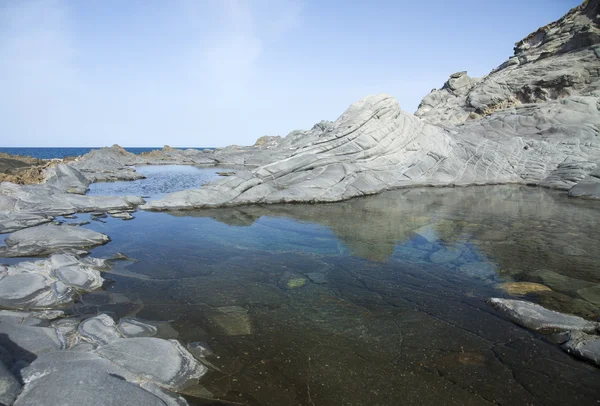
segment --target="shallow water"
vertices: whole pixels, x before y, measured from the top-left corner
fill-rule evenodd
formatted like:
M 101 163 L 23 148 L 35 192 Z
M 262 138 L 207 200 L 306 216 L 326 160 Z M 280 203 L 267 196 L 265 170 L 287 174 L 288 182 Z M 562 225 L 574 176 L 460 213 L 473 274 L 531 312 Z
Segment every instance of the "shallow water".
M 135 195 L 156 198 L 181 190 L 198 188 L 212 180 L 218 176 L 218 172 L 228 171 L 228 169 L 223 167 L 201 167 L 186 165 L 146 165 L 135 167 L 136 171 L 147 177 L 143 179 L 132 181 L 125 181 L 93 183 L 89 187 L 88 195 L 113 196 Z
M 215 353 L 207 359 L 214 367 L 188 398 L 194 404 L 300 405 L 499 404 L 596 404 L 600 390 L 600 370 L 569 356 L 547 337 L 527 331 L 499 317 L 484 301 L 491 296 L 511 296 L 499 287 L 504 282 L 536 282 L 546 288 L 520 297 L 555 309 L 596 319 L 600 313 L 600 203 L 568 199 L 564 193 L 537 188 L 495 185 L 491 187 L 406 189 L 334 204 L 257 206 L 176 213 L 137 212 L 133 221 L 110 219 L 85 226 L 108 234 L 113 242 L 92 251 L 94 256 L 108 256 L 120 251 L 140 262 L 121 262 L 107 277 L 112 279 L 104 291 L 85 295 L 72 311 L 85 315 L 105 311 L 120 317 L 130 314 L 144 319 L 169 321 L 184 342 L 204 341 Z

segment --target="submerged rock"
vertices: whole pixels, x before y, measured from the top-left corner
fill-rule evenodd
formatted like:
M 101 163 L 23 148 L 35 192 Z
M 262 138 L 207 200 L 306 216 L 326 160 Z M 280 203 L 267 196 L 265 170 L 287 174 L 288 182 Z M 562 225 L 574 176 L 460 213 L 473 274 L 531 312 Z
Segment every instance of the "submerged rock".
M 530 293 L 541 292 L 547 292 L 553 290 L 548 287 L 539 283 L 525 282 L 508 282 L 497 285 L 497 287 L 511 295 L 521 296 L 526 295 Z
M 302 277 L 301 275 L 290 272 L 285 272 L 279 280 L 278 285 L 280 288 L 289 290 L 303 287 L 307 282 L 306 278 Z
M 134 219 L 134 216 L 127 212 L 109 212 L 109 213 L 112 218 L 116 218 L 124 220 L 130 220 Z
M 524 301 L 508 299 L 492 298 L 487 301 L 490 305 L 500 311 L 510 319 L 521 326 L 534 330 L 541 331 L 580 331 L 588 333 L 594 333 L 600 327 L 600 323 L 586 320 L 580 317 L 561 313 L 547 309 L 539 305 Z
M 229 336 L 248 335 L 252 333 L 252 326 L 247 309 L 237 306 L 227 306 L 216 308 L 215 312 L 209 315 L 209 319 L 218 326 L 222 332 Z
M 313 272 L 311 273 L 307 273 L 306 275 L 312 283 L 319 284 L 326 284 L 327 282 L 327 278 L 325 274 L 317 272 Z

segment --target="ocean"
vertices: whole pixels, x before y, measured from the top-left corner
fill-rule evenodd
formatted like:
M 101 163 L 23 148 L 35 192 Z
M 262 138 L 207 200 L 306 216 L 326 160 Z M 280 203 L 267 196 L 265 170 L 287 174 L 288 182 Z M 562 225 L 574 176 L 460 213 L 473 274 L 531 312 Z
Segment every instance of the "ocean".
M 30 156 L 41 159 L 45 159 L 62 158 L 82 155 L 101 147 L 0 147 L 0 152 L 8 153 L 14 155 Z M 162 149 L 162 147 L 126 147 L 125 149 L 130 152 L 135 154 L 139 154 L 143 152 L 148 152 L 153 150 Z M 190 148 L 201 150 L 206 149 L 213 149 L 215 148 L 201 147 L 189 147 Z M 183 147 L 180 149 L 189 149 L 187 147 Z

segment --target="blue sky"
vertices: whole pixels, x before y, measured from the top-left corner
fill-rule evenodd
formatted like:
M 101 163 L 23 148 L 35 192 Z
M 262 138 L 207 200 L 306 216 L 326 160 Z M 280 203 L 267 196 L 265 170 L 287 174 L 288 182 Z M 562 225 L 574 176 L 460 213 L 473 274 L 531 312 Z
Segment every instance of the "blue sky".
M 514 43 L 541 26 L 561 17 L 580 1 L 568 0 L 431 0 L 427 1 L 255 0 L 0 0 L 0 146 L 101 146 L 116 143 L 125 146 L 223 146 L 231 144 L 250 145 L 261 135 L 285 135 L 292 130 L 309 128 L 322 119 L 334 120 L 352 103 L 369 94 L 385 92 L 396 97 L 404 111 L 414 112 L 422 98 L 433 88 L 439 88 L 452 72 L 467 70 L 471 76 L 482 76 L 511 56 Z

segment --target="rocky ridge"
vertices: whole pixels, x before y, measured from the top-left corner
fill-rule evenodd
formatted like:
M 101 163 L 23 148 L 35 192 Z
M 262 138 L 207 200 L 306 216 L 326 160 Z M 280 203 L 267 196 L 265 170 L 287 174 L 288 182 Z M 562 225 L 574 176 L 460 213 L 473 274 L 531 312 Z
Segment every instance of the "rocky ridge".
M 600 197 L 597 169 L 600 164 L 600 81 L 599 0 L 591 0 L 572 10 L 562 19 L 543 28 L 517 44 L 514 56 L 483 79 L 471 79 L 463 72 L 453 74 L 444 87 L 426 96 L 415 115 L 404 112 L 393 97 L 386 95 L 370 96 L 354 104 L 332 124 L 301 138 L 302 143 L 296 143 L 290 156 L 211 184 L 201 189 L 179 192 L 145 205 L 142 209 L 157 210 L 185 209 L 259 203 L 296 202 L 333 202 L 401 187 L 514 183 L 538 185 L 572 191 L 571 196 Z M 281 150 L 292 135 L 280 140 L 268 139 Z

